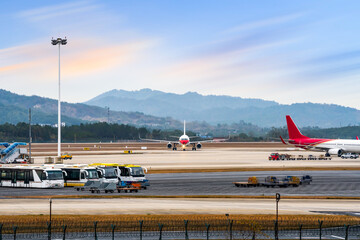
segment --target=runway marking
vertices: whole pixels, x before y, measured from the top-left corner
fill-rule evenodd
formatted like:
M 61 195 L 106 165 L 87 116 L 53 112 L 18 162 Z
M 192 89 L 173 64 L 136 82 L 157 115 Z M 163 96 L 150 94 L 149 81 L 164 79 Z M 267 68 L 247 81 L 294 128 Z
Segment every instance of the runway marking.
M 331 237 L 339 239 L 345 239 L 345 238 L 333 235 L 331 235 Z

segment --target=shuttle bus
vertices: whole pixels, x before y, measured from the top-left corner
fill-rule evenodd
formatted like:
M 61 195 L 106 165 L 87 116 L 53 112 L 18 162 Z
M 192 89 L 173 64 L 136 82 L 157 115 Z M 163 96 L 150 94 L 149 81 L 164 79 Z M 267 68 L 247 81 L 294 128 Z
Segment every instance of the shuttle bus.
M 145 175 L 144 170 L 140 165 L 125 164 L 107 163 L 93 163 L 95 164 L 91 164 L 88 166 L 93 166 L 98 168 L 107 169 L 110 171 L 109 167 L 115 169 L 115 171 L 118 181 L 119 181 L 126 184 L 136 183 L 140 183 L 142 188 L 146 189 L 150 185 L 148 180 L 147 180 Z M 146 168 L 145 171 L 147 171 Z
M 85 165 L 81 166 L 82 165 L 75 166 L 77 165 L 71 166 L 73 165 L 66 165 L 62 166 L 58 166 L 56 167 L 60 167 L 63 172 L 64 178 L 64 186 L 67 187 L 79 187 L 84 186 L 86 182 L 91 181 L 100 181 L 98 173 L 96 168 L 94 167 L 89 167 Z
M 12 187 L 35 188 L 64 188 L 64 180 L 62 172 L 60 169 L 56 169 L 44 167 L 23 166 L 19 166 L 9 167 L 0 166 L 0 187 Z

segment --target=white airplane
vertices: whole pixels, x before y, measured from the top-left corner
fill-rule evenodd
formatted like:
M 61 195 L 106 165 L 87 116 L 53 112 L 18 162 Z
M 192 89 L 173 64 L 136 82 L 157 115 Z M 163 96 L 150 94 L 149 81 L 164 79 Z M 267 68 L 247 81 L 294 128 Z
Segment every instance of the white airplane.
M 182 136 L 180 136 L 178 141 L 157 140 L 155 139 L 144 139 L 140 138 L 141 140 L 159 142 L 168 142 L 167 144 L 167 148 L 174 150 L 177 150 L 177 146 L 180 145 L 184 151 L 187 146 L 192 145 L 192 150 L 196 150 L 201 148 L 202 146 L 201 142 L 213 142 L 213 140 L 197 141 L 194 142 L 190 141 L 190 138 L 193 138 L 186 135 L 186 123 L 184 119 L 184 132 Z
M 289 115 L 286 116 L 289 139 L 288 143 L 307 150 L 320 151 L 325 151 L 327 156 L 334 155 L 338 155 L 339 157 L 344 153 L 360 153 L 360 142 L 357 137 L 357 140 L 343 139 L 324 139 L 310 138 L 301 134 L 297 127 Z M 287 144 L 281 136 L 280 137 L 281 141 L 285 144 Z

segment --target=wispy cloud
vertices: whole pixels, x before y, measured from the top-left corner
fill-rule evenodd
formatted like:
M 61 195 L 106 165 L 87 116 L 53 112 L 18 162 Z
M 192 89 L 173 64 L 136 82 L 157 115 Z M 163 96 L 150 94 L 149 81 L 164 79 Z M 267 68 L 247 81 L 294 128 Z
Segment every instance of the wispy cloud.
M 287 15 L 270 18 L 262 20 L 255 21 L 239 25 L 226 30 L 222 33 L 232 33 L 244 31 L 255 30 L 260 28 L 272 26 L 286 23 L 291 22 L 302 17 L 307 13 L 303 12 L 300 12 L 302 13 L 295 13 Z
M 43 7 L 22 11 L 17 14 L 18 17 L 28 19 L 26 20 L 33 21 L 42 21 L 65 16 L 70 15 L 76 14 L 85 13 L 91 10 L 95 10 L 98 9 L 99 5 L 95 4 L 91 4 L 91 2 L 87 1 L 76 1 L 78 2 L 74 2 Z M 61 24 L 61 22 L 58 23 Z

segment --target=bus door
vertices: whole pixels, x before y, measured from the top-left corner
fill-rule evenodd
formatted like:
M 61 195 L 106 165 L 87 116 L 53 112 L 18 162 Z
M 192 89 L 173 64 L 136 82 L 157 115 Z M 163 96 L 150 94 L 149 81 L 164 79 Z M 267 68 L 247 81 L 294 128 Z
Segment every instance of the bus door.
M 16 187 L 17 180 L 16 177 L 17 173 L 16 175 L 16 170 L 12 170 L 11 173 L 11 185 L 12 187 Z
M 24 173 L 24 183 L 25 187 L 30 187 L 30 171 L 26 170 Z

